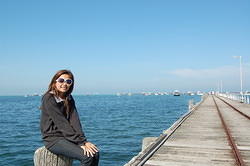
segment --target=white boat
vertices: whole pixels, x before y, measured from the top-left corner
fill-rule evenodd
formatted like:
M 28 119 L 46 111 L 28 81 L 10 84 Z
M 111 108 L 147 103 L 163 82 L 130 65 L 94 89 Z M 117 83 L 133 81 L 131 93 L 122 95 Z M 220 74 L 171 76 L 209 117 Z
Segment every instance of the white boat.
M 250 91 L 246 91 L 244 94 L 244 95 L 249 96 L 250 96 Z
M 173 93 L 174 96 L 180 96 L 180 92 L 177 90 L 176 89 Z
M 195 94 L 193 92 L 189 91 L 186 93 L 190 96 L 193 96 Z
M 196 91 L 198 92 L 195 94 L 202 96 L 204 94 L 200 91 Z

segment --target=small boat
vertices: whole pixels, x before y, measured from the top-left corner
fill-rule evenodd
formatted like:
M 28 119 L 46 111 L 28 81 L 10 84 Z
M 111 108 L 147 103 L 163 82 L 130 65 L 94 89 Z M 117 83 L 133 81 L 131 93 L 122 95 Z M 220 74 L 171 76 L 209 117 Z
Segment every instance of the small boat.
M 248 91 L 247 90 L 244 94 L 244 95 L 249 96 L 250 96 L 250 92 Z
M 193 96 L 195 94 L 193 92 L 189 91 L 186 93 L 190 96 Z
M 204 95 L 203 94 L 203 93 L 199 91 L 198 90 L 196 94 L 200 96 Z
M 180 96 L 180 92 L 177 90 L 176 89 L 173 93 L 174 96 Z

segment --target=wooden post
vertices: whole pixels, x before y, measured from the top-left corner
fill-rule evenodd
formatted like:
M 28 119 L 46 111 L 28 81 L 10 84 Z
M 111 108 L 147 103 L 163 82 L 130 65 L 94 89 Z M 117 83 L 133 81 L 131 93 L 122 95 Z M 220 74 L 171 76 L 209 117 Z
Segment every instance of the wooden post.
M 193 99 L 191 100 L 189 100 L 189 111 L 191 111 L 194 105 L 194 103 Z
M 54 154 L 45 148 L 45 146 L 39 148 L 35 151 L 34 158 L 34 166 L 72 166 L 72 164 L 73 160 L 67 157 L 60 155 L 58 155 Z

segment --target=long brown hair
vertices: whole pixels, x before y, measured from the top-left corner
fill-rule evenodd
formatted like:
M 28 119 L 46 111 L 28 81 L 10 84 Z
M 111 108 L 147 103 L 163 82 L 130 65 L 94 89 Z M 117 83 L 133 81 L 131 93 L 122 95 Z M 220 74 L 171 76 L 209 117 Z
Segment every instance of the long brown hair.
M 65 70 L 59 70 L 53 77 L 49 85 L 48 89 L 46 93 L 48 93 L 53 92 L 54 96 L 62 98 L 66 99 L 65 100 L 64 105 L 66 108 L 66 112 L 67 114 L 70 113 L 73 108 L 70 107 L 72 107 L 70 103 L 69 98 L 73 90 L 74 86 L 74 77 L 71 71 L 69 70 L 63 69 Z M 56 80 L 62 75 L 65 74 L 69 75 L 70 79 L 72 79 L 72 83 L 68 91 L 64 93 L 59 92 L 57 89 L 55 83 L 56 85 Z

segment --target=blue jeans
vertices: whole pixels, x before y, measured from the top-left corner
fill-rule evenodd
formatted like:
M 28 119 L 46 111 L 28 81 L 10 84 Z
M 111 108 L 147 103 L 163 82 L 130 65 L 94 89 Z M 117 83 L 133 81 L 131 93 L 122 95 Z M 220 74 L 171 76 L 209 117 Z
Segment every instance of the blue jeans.
M 86 157 L 88 156 L 84 155 L 83 150 L 80 146 L 73 143 L 65 139 L 61 139 L 51 147 L 48 150 L 55 154 L 61 155 L 74 159 L 78 160 L 82 163 L 81 164 L 80 166 L 98 166 L 99 158 L 99 153 L 97 153 L 93 156 L 95 157 Z

